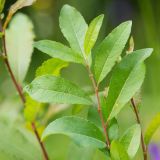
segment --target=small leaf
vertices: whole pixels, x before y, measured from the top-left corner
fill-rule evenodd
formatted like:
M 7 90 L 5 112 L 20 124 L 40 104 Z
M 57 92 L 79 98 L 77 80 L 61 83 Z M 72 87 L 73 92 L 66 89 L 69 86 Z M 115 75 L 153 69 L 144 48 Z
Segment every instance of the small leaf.
M 0 32 L 0 37 L 1 39 L 4 35 L 4 33 L 2 32 Z
M 2 12 L 5 4 L 6 0 L 0 0 L 0 14 Z
M 83 61 L 83 60 L 82 56 L 78 53 L 74 51 L 68 47 L 60 43 L 54 41 L 46 40 L 42 40 L 34 43 L 35 48 L 36 48 L 41 51 L 45 53 L 54 58 L 57 58 L 65 61 L 78 63 L 82 63 Z
M 19 83 L 23 82 L 24 79 L 27 73 L 31 59 L 32 54 L 33 50 L 33 40 L 35 36 L 33 32 L 33 25 L 29 18 L 25 15 L 21 13 L 20 13 L 16 15 L 11 22 L 9 29 L 6 30 L 6 43 L 8 55 L 8 59 L 11 66 L 11 68 L 16 78 L 16 79 Z
M 91 48 L 92 49 L 97 39 L 101 26 L 103 21 L 104 15 L 99 15 L 101 16 L 96 17 L 90 24 L 85 37 L 84 48 L 85 48 L 85 52 L 88 56 L 91 52 Z
M 59 76 L 60 74 L 61 69 L 68 66 L 68 63 L 59 59 L 51 58 L 53 59 L 50 59 L 46 61 L 39 67 L 38 68 L 36 71 L 36 77 L 49 74 L 56 76 Z
M 16 11 L 24 7 L 32 5 L 35 1 L 36 3 L 36 0 L 18 0 L 10 7 L 9 14 L 15 14 L 13 13 L 18 12 Z
M 143 63 L 143 62 L 146 58 L 150 56 L 153 50 L 151 49 L 141 49 L 143 50 L 138 50 L 128 55 L 119 63 L 114 71 L 110 82 L 108 95 L 106 101 L 106 105 L 105 109 L 103 106 L 103 112 L 105 116 L 106 120 L 107 119 L 111 119 L 117 115 L 124 106 L 134 95 L 139 89 L 141 86 L 143 82 L 145 75 L 145 67 Z M 108 117 L 109 114 L 109 118 Z
M 53 103 L 58 103 L 75 104 L 82 104 L 89 105 L 91 104 L 91 100 L 90 99 L 81 88 L 65 79 L 58 77 L 57 77 L 50 75 L 47 75 L 36 78 L 30 85 L 26 86 L 24 90 L 34 99 L 40 102 Z
M 74 8 L 68 5 L 64 5 L 61 11 L 60 16 L 59 23 L 60 21 L 60 27 L 62 32 L 64 36 L 68 41 L 70 44 L 71 48 L 79 53 L 84 55 L 84 42 L 86 31 L 87 33 L 88 26 L 85 21 L 81 14 Z
M 117 141 L 112 141 L 111 146 L 110 152 L 111 154 L 111 159 L 114 160 L 129 160 L 129 157 L 125 149 L 122 144 Z
M 110 141 L 115 140 L 117 140 L 119 136 L 119 128 L 118 123 L 116 119 L 112 119 L 109 124 L 107 128 Z
M 145 143 L 148 145 L 149 144 L 152 137 L 156 131 L 160 126 L 160 113 L 158 113 L 152 120 L 149 125 L 145 133 Z
M 76 117 L 62 117 L 64 118 L 60 118 L 52 122 L 47 126 L 42 135 L 42 140 L 43 140 L 49 136 L 55 134 L 62 134 L 70 137 L 73 141 L 82 146 L 88 147 L 89 146 L 99 148 L 103 148 L 106 146 L 105 141 L 105 139 L 101 131 L 92 123 L 84 119 Z
M 38 102 L 34 100 L 29 96 L 27 94 L 26 99 L 24 112 L 24 116 L 26 120 L 27 121 L 32 122 L 36 120 L 38 113 L 41 108 L 41 106 L 42 108 L 44 104 Z
M 138 150 L 140 145 L 141 131 L 140 125 L 136 124 L 137 125 L 134 125 L 127 130 L 120 139 L 120 142 L 127 151 L 128 154 L 130 158 L 134 158 L 134 157 Z
M 126 44 L 129 37 L 131 30 L 132 21 L 128 21 L 121 24 L 110 33 L 103 41 L 95 50 L 93 60 L 93 68 L 96 79 L 99 84 L 107 75 L 111 70 L 118 58 L 121 54 Z

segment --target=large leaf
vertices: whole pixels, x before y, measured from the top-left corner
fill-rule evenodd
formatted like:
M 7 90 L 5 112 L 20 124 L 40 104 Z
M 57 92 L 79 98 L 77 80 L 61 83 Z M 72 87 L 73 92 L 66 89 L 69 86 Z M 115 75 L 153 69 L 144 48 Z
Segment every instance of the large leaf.
M 25 91 L 34 99 L 40 102 L 47 102 L 58 103 L 77 104 L 84 104 L 88 105 L 91 104 L 91 100 L 90 99 L 81 88 L 70 82 L 62 78 L 53 76 L 51 75 L 44 75 L 46 76 L 42 76 L 35 79 L 32 83 L 25 87 Z
M 16 126 L 10 127 L 6 126 L 6 124 L 1 124 L 0 122 L 0 130 L 1 128 L 0 137 L 0 159 L 3 160 L 42 160 L 43 154 L 42 156 L 40 148 L 34 136 L 30 132 L 25 129 L 21 127 L 14 127 Z
M 63 34 L 70 44 L 71 48 L 75 50 L 79 53 L 84 54 L 84 42 L 86 31 L 87 33 L 88 26 L 85 21 L 81 14 L 74 8 L 68 5 L 64 5 L 61 11 L 60 16 L 60 20 L 59 18 L 60 23 L 60 27 Z
M 11 68 L 18 82 L 22 82 L 24 79 L 28 70 L 31 59 L 32 54 L 33 50 L 33 40 L 35 36 L 34 37 L 33 29 L 33 25 L 29 18 L 25 15 L 20 13 L 16 15 L 11 22 L 9 29 L 7 29 L 6 34 L 6 43 L 8 55 L 8 59 L 11 66 Z
M 111 154 L 111 159 L 114 160 L 129 160 L 129 157 L 125 149 L 122 144 L 117 141 L 112 141 L 111 146 L 110 152 Z
M 68 66 L 68 63 L 63 61 L 59 59 L 55 59 L 53 58 L 51 59 L 50 59 L 46 61 L 39 67 L 38 68 L 36 71 L 36 77 L 37 77 L 50 74 L 50 75 L 59 76 L 60 76 L 60 73 L 61 69 Z M 28 95 L 26 95 L 26 100 L 24 112 L 24 117 L 25 115 L 26 120 L 31 122 L 35 121 L 38 115 L 38 113 L 43 109 L 41 108 L 45 105 L 42 103 L 40 103 L 35 100 L 34 100 Z
M 158 113 L 152 120 L 149 124 L 149 125 L 145 133 L 145 143 L 148 145 L 149 144 L 152 137 L 157 130 L 160 126 L 160 113 Z
M 57 58 L 65 61 L 78 63 L 82 63 L 83 61 L 83 60 L 82 56 L 70 48 L 60 43 L 54 41 L 46 40 L 40 40 L 42 41 L 35 42 L 34 45 L 37 49 L 45 53 L 54 58 Z
M 120 142 L 127 151 L 127 152 L 131 159 L 132 158 L 133 158 L 137 152 L 139 148 L 140 145 L 141 131 L 140 125 L 137 124 L 133 126 L 128 129 L 123 135 L 120 139 Z
M 88 56 L 91 52 L 91 48 L 92 49 L 97 39 L 101 26 L 103 21 L 104 15 L 99 15 L 101 16 L 96 17 L 90 24 L 85 37 L 84 48 L 85 48 L 85 52 Z
M 38 69 L 36 71 L 36 77 L 44 75 L 49 74 L 57 76 L 61 75 L 60 74 L 61 69 L 68 66 L 68 63 L 59 59 L 57 59 L 53 58 L 48 60 L 44 62 L 43 63 L 39 68 L 38 66 Z
M 114 72 L 110 82 L 109 92 L 106 101 L 106 105 L 104 109 L 103 107 L 103 111 L 106 119 L 111 119 L 116 116 L 128 101 L 133 97 L 136 92 L 137 91 L 138 91 L 142 84 L 145 76 L 145 67 L 143 63 L 144 60 L 148 57 L 149 57 L 152 52 L 152 49 L 141 49 L 143 50 L 138 50 L 126 56 L 117 66 Z M 109 114 L 109 118 L 108 116 Z
M 131 30 L 132 21 L 128 21 L 121 24 L 110 33 L 104 40 L 95 50 L 93 60 L 93 68 L 96 79 L 99 84 L 107 75 L 111 70 L 118 58 L 122 52 L 129 37 Z
M 57 134 L 62 134 L 68 136 L 72 139 L 78 144 L 82 146 L 90 146 L 99 148 L 103 148 L 106 146 L 105 141 L 105 139 L 101 131 L 92 123 L 87 120 L 81 118 L 75 117 L 62 117 L 64 118 L 60 118 L 50 123 L 44 131 L 42 135 L 42 140 L 43 140 L 50 135 Z

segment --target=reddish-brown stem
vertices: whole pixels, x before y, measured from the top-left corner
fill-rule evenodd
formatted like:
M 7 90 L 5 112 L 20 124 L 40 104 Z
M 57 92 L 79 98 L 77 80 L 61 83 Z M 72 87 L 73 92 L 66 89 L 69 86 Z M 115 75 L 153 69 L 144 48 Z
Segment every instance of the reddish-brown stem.
M 131 102 L 132 106 L 135 114 L 136 116 L 137 122 L 141 127 L 141 122 L 137 107 L 136 106 L 136 105 L 133 98 L 132 97 Z M 143 133 L 141 130 L 141 143 L 144 157 L 144 160 L 147 160 L 147 146 L 145 145 Z
M 44 160 L 49 160 L 49 158 L 43 143 L 42 142 L 39 135 L 34 122 L 32 122 L 31 126 L 32 124 L 32 129 L 34 132 L 38 141 L 43 152 Z
M 6 46 L 5 35 L 5 30 L 3 30 L 1 19 L 0 20 L 0 32 L 2 32 L 3 33 L 2 42 L 4 61 L 4 63 L 5 63 L 8 70 L 9 76 L 10 74 L 11 79 L 13 82 L 16 88 L 17 92 L 18 92 L 21 99 L 24 105 L 25 103 L 25 98 L 22 91 L 21 87 L 17 82 L 15 77 L 10 66 L 9 61 L 8 63 L 7 52 Z M 40 146 L 44 157 L 44 160 L 49 160 L 49 158 L 45 148 L 43 144 L 40 139 L 40 137 L 37 130 L 34 122 L 32 122 L 32 128 Z
M 96 100 L 97 98 L 98 107 L 98 111 L 102 125 L 104 132 L 106 140 L 107 147 L 110 148 L 110 142 L 107 130 L 107 126 L 105 124 L 104 117 L 103 119 L 103 114 L 101 109 L 101 105 L 100 101 L 99 92 L 98 86 L 94 78 L 93 73 L 92 73 L 90 68 L 88 64 L 86 64 L 86 67 L 89 74 L 90 80 L 91 78 L 92 84 L 95 92 Z

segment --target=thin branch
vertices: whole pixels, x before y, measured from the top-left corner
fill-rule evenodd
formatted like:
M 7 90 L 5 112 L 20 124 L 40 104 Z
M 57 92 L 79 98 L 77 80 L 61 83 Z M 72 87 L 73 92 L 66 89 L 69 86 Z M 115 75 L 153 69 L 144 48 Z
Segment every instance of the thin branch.
M 95 92 L 96 100 L 97 98 L 98 107 L 98 111 L 102 125 L 104 132 L 106 140 L 107 147 L 110 148 L 110 142 L 109 137 L 107 131 L 107 125 L 106 127 L 105 122 L 103 117 L 103 113 L 102 113 L 100 101 L 99 92 L 98 86 L 94 78 L 93 73 L 92 73 L 90 68 L 88 64 L 86 64 L 86 67 L 89 74 L 90 79 L 92 82 L 93 87 Z
M 145 144 L 144 139 L 143 133 L 141 130 L 141 143 L 144 157 L 144 160 L 147 160 L 147 148 Z M 132 106 L 134 110 L 135 116 L 136 114 L 137 123 L 141 126 L 140 116 L 139 115 L 138 110 L 136 106 L 133 98 L 132 97 L 131 102 Z
M 21 99 L 24 105 L 25 103 L 25 98 L 22 91 L 21 87 L 17 82 L 15 77 L 10 66 L 10 65 L 8 61 L 7 54 L 6 44 L 5 35 L 5 29 L 4 31 L 2 25 L 2 21 L 0 18 L 0 32 L 4 33 L 2 39 L 2 45 L 3 53 L 5 58 L 4 59 L 4 63 L 5 63 L 8 70 L 9 76 L 10 74 L 11 79 L 13 82 L 16 88 L 17 92 L 18 92 Z M 43 143 L 41 142 L 40 137 L 37 130 L 34 122 L 32 122 L 32 128 L 34 132 L 34 134 L 35 134 L 39 144 L 40 144 L 41 149 L 44 157 L 44 160 L 49 160 L 49 158 Z

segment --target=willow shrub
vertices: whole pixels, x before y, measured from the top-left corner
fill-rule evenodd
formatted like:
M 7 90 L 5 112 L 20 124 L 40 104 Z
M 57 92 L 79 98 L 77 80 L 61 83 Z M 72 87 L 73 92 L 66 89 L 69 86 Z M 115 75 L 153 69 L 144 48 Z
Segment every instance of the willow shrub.
M 46 139 L 50 139 L 51 135 L 60 134 L 68 136 L 78 146 L 98 149 L 106 159 L 119 160 L 125 160 L 134 159 L 134 158 L 141 144 L 144 159 L 147 159 L 147 147 L 152 136 L 158 127 L 160 119 L 159 114 L 155 117 L 149 126 L 144 137 L 143 133 L 135 97 L 134 96 L 140 89 L 144 80 L 146 68 L 144 62 L 151 54 L 153 49 L 149 48 L 134 50 L 134 43 L 131 37 L 128 47 L 125 47 L 131 34 L 132 21 L 127 21 L 122 23 L 113 30 L 109 34 L 101 43 L 95 46 L 103 21 L 104 15 L 101 15 L 93 19 L 89 25 L 85 21 L 82 15 L 74 8 L 68 5 L 64 5 L 60 13 L 59 22 L 60 28 L 69 45 L 69 47 L 59 42 L 48 40 L 42 40 L 34 42 L 33 24 L 27 16 L 21 13 L 16 14 L 12 19 L 13 14 L 23 7 L 31 5 L 35 0 L 20 0 L 11 6 L 7 17 L 1 30 L 2 45 L 4 62 L 5 62 L 12 79 L 23 102 L 25 107 L 24 114 L 26 121 L 30 123 L 37 139 L 42 150 L 43 156 L 36 150 L 32 149 L 32 141 L 28 139 L 25 145 L 22 143 L 17 144 L 15 139 L 16 147 L 7 152 L 8 157 L 13 157 L 10 159 L 43 159 L 54 159 L 46 149 L 43 143 Z M 39 118 L 43 119 L 45 112 L 43 114 L 39 111 L 48 104 L 65 104 L 72 106 L 80 105 L 82 109 L 88 108 L 87 116 L 81 116 L 75 115 L 67 116 L 63 116 L 47 124 L 41 134 L 38 132 L 37 125 Z M 93 87 L 93 94 L 78 85 L 66 79 L 61 76 L 61 70 L 68 67 L 70 63 L 77 63 L 83 65 L 86 69 Z M 51 58 L 47 60 L 37 69 L 34 80 L 26 86 L 22 93 L 21 86 L 24 82 L 25 78 L 31 59 L 33 47 L 50 56 Z M 127 103 L 131 103 L 137 122 L 123 133 L 123 135 L 119 135 L 119 128 L 117 116 Z M 98 87 L 104 82 L 107 77 L 110 83 L 103 88 Z M 2 12 L 5 1 L 1 0 L 1 12 Z M 8 148 L 0 147 L 1 152 L 4 156 L 3 150 Z M 11 19 L 11 23 L 7 29 L 7 26 Z M 7 142 L 3 141 L 5 147 Z M 73 76 L 71 72 L 69 76 Z M 111 78 L 108 75 L 110 72 Z M 21 148 L 22 152 L 18 151 Z

